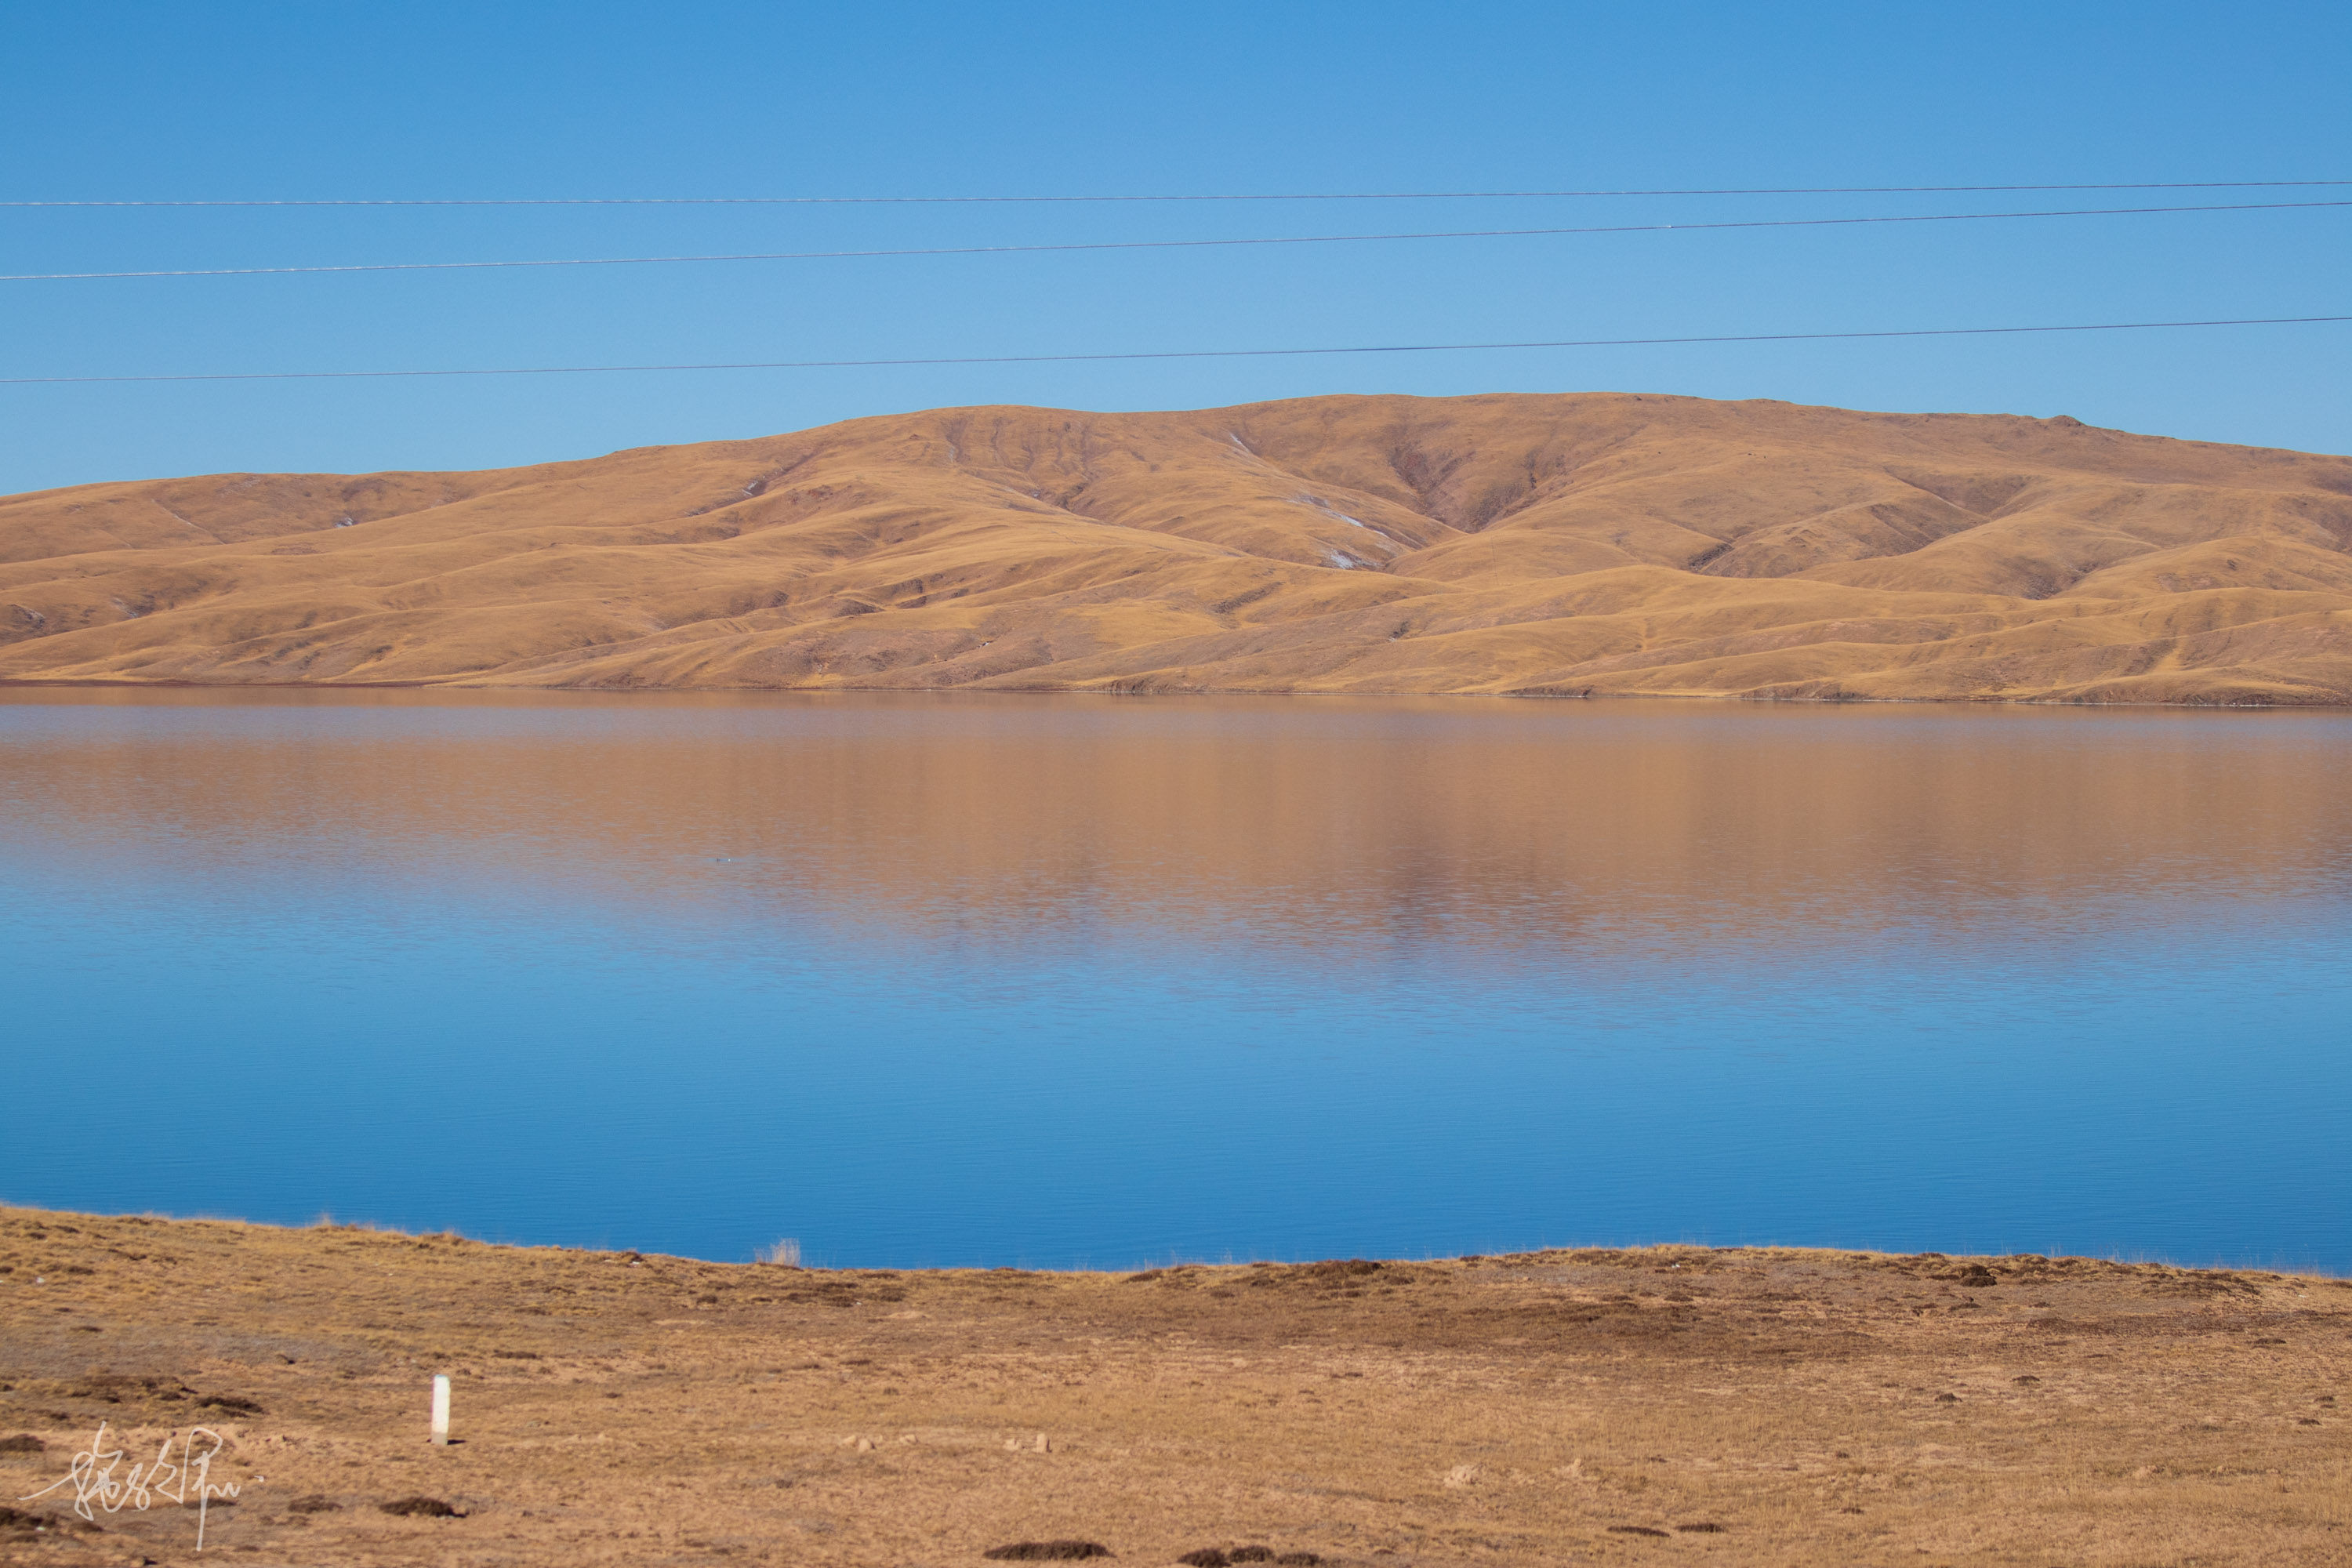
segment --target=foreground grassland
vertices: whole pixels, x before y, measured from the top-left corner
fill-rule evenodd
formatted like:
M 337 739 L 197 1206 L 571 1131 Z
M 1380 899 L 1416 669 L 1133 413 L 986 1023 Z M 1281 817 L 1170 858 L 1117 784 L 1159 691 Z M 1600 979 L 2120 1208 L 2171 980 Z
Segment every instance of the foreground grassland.
M 1022 1542 L 1090 1541 L 1137 1564 L 1206 1551 L 1357 1564 L 1569 1563 L 2220 1564 L 2352 1563 L 2352 1282 L 2095 1261 L 1674 1247 L 1405 1262 L 1170 1268 L 1137 1275 L 832 1270 L 486 1245 L 451 1237 L 81 1215 L 0 1209 L 0 1487 L 17 1499 L 61 1476 L 101 1420 L 136 1458 L 197 1422 L 226 1437 L 215 1479 L 246 1483 L 235 1506 L 211 1510 L 204 1560 L 323 1564 L 981 1563 L 987 1550 Z M 195 1561 L 194 1509 L 126 1509 L 79 1530 L 56 1492 L 11 1506 L 0 1562 L 42 1564 Z M 432 1373 L 454 1377 L 457 1446 L 426 1442 Z M 382 1505 L 423 1498 L 451 1511 L 388 1514 Z
M 2132 436 L 2062 418 L 1864 413 L 1771 403 L 1585 393 L 1451 398 L 1321 397 L 1184 413 L 1098 414 L 1024 407 L 964 408 L 853 421 L 804 432 L 487 472 L 215 476 L 91 485 L 0 499 L 0 680 L 694 689 L 870 689 L 1683 696 L 2283 705 L 2352 703 L 2352 458 Z

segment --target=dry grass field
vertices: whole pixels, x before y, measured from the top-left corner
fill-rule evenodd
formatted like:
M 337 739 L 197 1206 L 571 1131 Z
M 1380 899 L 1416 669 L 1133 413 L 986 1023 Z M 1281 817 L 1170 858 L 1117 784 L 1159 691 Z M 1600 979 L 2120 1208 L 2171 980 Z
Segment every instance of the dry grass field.
M 1780 404 L 1593 393 L 1450 398 L 1326 397 L 1189 413 L 1108 414 L 991 406 L 866 419 L 801 433 L 490 472 L 228 476 L 92 485 L 0 499 L 0 680 L 455 684 L 604 688 L 953 688 L 1137 691 L 1448 692 L 2277 704 L 2352 702 L 2352 458 L 2137 437 L 2063 418 L 1861 413 Z
M 0 1479 L 15 1500 L 60 1479 L 102 1420 L 132 1465 L 196 1423 L 225 1439 L 212 1476 L 243 1494 L 207 1511 L 205 1560 L 289 1564 L 974 1563 L 1020 1542 L 1090 1542 L 1127 1563 L 1916 1564 L 2312 1564 L 2352 1562 L 2352 1281 L 2081 1260 L 1670 1247 L 1437 1260 L 1171 1268 L 1135 1275 L 827 1269 L 483 1245 L 454 1237 L 70 1215 L 0 1209 Z M 0 1561 L 39 1565 L 196 1561 L 194 1510 L 160 1501 L 74 1523 L 67 1491 L 9 1504 Z M 454 1378 L 457 1444 L 428 1445 L 429 1375 Z

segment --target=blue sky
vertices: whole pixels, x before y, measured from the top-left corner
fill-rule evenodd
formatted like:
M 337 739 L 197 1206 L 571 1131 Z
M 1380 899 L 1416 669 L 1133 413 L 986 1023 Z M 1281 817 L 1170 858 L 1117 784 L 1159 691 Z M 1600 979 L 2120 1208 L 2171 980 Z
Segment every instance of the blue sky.
M 1993 184 L 2352 178 L 2352 9 L 2339 5 L 0 5 L 0 198 L 680 195 L 952 195 Z M 2294 211 L 1004 257 L 945 257 L 512 271 L 0 283 L 0 376 L 1045 353 L 1939 327 L 2352 312 L 2352 208 Z M 0 491 L 191 471 L 485 467 L 801 427 L 855 416 L 987 401 L 1108 408 L 1198 406 L 1320 393 L 1635 390 L 1889 408 L 2024 412 L 2190 437 L 2352 451 L 2352 325 L 2059 337 L 1661 347 L 1384 357 L 361 382 L 0 386 Z M 1820 196 L 1019 207 L 0 209 L 0 272 L 23 272 L 1211 237 L 2352 197 L 2352 188 L 2304 194 Z

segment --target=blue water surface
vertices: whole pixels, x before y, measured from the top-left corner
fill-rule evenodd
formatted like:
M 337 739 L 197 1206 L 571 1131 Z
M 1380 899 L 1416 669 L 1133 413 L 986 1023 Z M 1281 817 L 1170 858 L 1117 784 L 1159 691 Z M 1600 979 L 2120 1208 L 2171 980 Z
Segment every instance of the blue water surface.
M 2115 1255 L 2344 1269 L 2352 1266 L 2352 721 L 2339 715 L 1755 710 L 1726 705 L 909 699 L 89 697 L 38 692 L 0 704 L 0 940 L 10 1107 L 0 1140 L 0 1200 L 54 1207 L 372 1223 L 738 1259 L 784 1236 L 824 1264 L 1126 1267 L 1176 1258 L 1411 1256 L 1658 1240 Z

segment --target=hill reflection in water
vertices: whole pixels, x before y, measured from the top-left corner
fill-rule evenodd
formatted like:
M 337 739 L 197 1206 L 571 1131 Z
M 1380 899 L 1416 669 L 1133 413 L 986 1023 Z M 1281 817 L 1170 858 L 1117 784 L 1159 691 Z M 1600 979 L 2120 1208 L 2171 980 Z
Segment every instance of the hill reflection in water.
M 47 1204 L 307 1217 L 320 1210 L 526 1239 L 604 1241 L 732 1258 L 782 1234 L 838 1262 L 1129 1262 L 1151 1257 L 1474 1250 L 1549 1242 L 1660 1238 L 2125 1251 L 2352 1265 L 2345 1016 L 2352 1016 L 2352 720 L 2340 715 L 1421 700 L 16 691 L 0 703 L 0 859 L 19 1035 L 76 1109 L 0 1149 L 0 1197 Z

